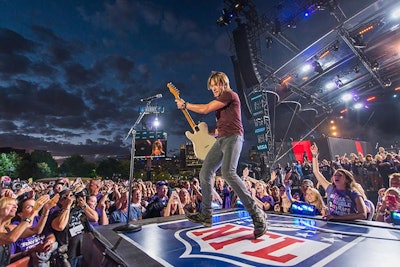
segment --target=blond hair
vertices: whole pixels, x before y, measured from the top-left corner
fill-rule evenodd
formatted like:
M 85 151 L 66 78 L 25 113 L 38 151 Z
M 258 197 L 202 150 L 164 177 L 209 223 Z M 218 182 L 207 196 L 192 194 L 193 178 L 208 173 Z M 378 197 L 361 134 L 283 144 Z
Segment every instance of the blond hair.
M 207 87 L 210 88 L 211 88 L 211 84 L 213 83 L 218 85 L 222 83 L 224 91 L 230 89 L 230 84 L 228 76 L 224 73 L 223 72 L 213 71 L 209 77 L 207 83 Z
M 7 197 L 3 197 L 1 198 L 0 199 L 0 209 L 4 209 L 7 205 L 11 203 L 15 203 L 17 206 L 17 200 L 15 198 Z M 4 225 L 9 225 L 11 222 L 12 218 L 9 218 L 5 223 Z
M 308 203 L 314 205 L 320 212 L 323 216 L 327 208 L 322 197 L 322 196 L 318 190 L 314 188 L 308 187 L 306 191 L 310 191 L 313 196 L 315 197 L 315 201 Z

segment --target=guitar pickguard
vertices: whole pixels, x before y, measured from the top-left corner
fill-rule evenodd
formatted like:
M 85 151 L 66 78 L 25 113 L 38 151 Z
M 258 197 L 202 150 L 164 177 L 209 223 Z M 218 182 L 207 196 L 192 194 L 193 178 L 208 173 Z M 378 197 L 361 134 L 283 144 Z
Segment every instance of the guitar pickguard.
M 216 138 L 209 134 L 207 124 L 204 122 L 200 122 L 197 126 L 199 130 L 193 133 L 189 131 L 186 131 L 185 136 L 191 141 L 192 141 L 195 154 L 198 159 L 203 160 L 204 160 L 209 151 L 216 141 Z

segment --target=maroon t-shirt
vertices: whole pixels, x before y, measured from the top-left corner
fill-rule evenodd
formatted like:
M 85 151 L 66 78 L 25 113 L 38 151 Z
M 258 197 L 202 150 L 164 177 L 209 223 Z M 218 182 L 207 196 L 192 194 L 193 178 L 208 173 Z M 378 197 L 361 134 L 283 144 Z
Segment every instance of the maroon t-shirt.
M 224 107 L 215 111 L 215 113 L 217 120 L 218 137 L 225 137 L 233 135 L 243 135 L 243 127 L 241 119 L 241 110 L 239 96 L 234 91 L 230 90 L 224 90 L 220 96 L 216 98 L 216 100 L 224 103 L 225 105 Z

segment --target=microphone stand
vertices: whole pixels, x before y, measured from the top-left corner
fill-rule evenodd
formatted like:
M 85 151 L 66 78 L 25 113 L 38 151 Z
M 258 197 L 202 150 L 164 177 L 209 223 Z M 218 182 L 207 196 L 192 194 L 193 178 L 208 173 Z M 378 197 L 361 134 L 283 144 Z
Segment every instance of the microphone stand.
M 113 230 L 117 232 L 125 232 L 123 233 L 132 232 L 136 232 L 141 230 L 142 226 L 138 224 L 131 224 L 129 223 L 131 206 L 132 194 L 132 186 L 134 171 L 134 166 L 135 146 L 135 142 L 136 132 L 135 128 L 140 122 L 146 113 L 147 108 L 150 106 L 151 100 L 147 100 L 146 108 L 140 113 L 138 118 L 134 124 L 130 129 L 127 135 L 124 140 L 128 138 L 131 133 L 132 135 L 131 151 L 130 166 L 130 170 L 128 186 L 129 187 L 128 202 L 127 221 L 125 225 L 122 225 L 114 228 Z

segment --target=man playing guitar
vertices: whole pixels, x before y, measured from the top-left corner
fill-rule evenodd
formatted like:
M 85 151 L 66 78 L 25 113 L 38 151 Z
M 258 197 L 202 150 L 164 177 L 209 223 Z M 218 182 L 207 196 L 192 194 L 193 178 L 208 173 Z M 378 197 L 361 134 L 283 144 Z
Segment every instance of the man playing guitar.
M 239 197 L 252 218 L 254 226 L 254 237 L 257 238 L 263 235 L 267 230 L 266 215 L 257 205 L 242 181 L 236 171 L 244 139 L 243 136 L 244 132 L 241 117 L 240 101 L 238 95 L 230 88 L 228 76 L 222 72 L 212 72 L 207 83 L 209 89 L 212 90 L 215 99 L 206 104 L 195 104 L 186 102 L 180 98 L 175 99 L 178 109 L 189 110 L 201 114 L 207 114 L 211 112 L 215 112 L 217 123 L 217 129 L 218 135 L 217 140 L 210 149 L 205 158 L 199 175 L 202 192 L 202 208 L 201 213 L 186 214 L 189 221 L 200 223 L 208 227 L 212 227 L 212 210 L 211 206 L 212 196 L 212 177 L 221 166 L 222 174 L 223 177 Z

